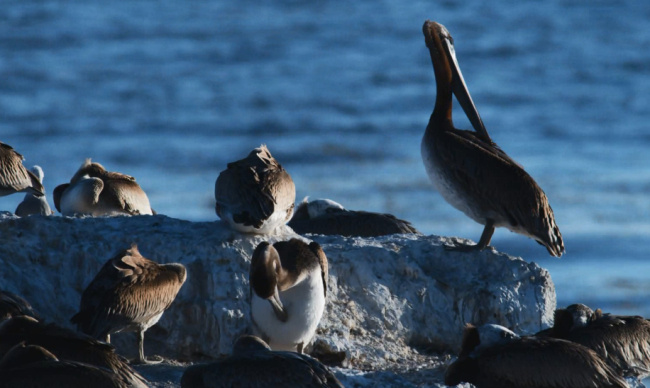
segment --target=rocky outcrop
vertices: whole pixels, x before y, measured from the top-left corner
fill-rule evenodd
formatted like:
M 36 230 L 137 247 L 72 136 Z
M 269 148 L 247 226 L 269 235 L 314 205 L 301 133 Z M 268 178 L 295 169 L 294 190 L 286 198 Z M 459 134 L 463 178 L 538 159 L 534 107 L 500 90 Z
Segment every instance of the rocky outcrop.
M 346 352 L 342 367 L 374 371 L 403 369 L 416 370 L 426 365 L 440 366 L 440 361 L 432 365 L 428 354 L 458 350 L 464 323 L 498 323 L 520 334 L 534 333 L 549 326 L 556 305 L 554 287 L 547 271 L 532 263 L 491 250 L 467 253 L 450 251 L 444 247 L 458 240 L 436 236 L 392 235 L 375 238 L 345 238 L 338 236 L 306 236 L 322 245 L 329 261 L 330 273 L 326 310 L 314 341 L 315 351 L 324 355 Z M 259 242 L 284 240 L 296 236 L 288 226 L 271 237 L 244 235 L 232 231 L 222 222 L 190 222 L 162 216 L 95 218 L 33 217 L 21 218 L 5 215 L 0 218 L 0 287 L 25 297 L 45 320 L 71 327 L 69 319 L 78 310 L 81 294 L 103 264 L 117 252 L 135 242 L 143 256 L 161 263 L 180 262 L 188 268 L 188 278 L 175 301 L 156 326 L 146 332 L 145 353 L 181 360 L 197 360 L 229 353 L 235 338 L 249 329 L 249 298 L 248 269 L 252 252 Z M 120 352 L 132 357 L 135 353 L 135 337 L 127 334 L 111 336 Z

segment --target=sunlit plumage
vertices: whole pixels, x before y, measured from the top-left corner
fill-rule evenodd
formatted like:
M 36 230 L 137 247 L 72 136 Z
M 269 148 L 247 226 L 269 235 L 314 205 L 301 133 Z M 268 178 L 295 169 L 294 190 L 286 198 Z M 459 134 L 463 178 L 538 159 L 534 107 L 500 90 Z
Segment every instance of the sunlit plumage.
M 228 223 L 235 230 L 246 233 L 268 234 L 289 221 L 293 214 L 295 198 L 295 186 L 291 177 L 288 173 L 271 154 L 264 144 L 255 149 L 245 158 L 228 164 L 227 169 L 220 173 L 215 184 L 216 213 L 220 218 Z
M 144 333 L 147 329 L 157 323 L 163 313 L 171 304 L 185 281 L 187 276 L 185 267 L 179 263 L 159 264 L 143 257 L 134 244 L 131 248 L 121 251 L 104 265 L 83 293 L 80 305 L 80 310 L 71 320 L 83 332 L 92 336 L 110 342 L 110 334 L 127 331 L 136 331 L 138 335 L 138 362 L 143 363 L 147 362 L 143 352 Z
M 308 244 L 298 239 L 279 242 L 272 245 L 266 242 L 260 243 L 253 253 L 249 275 L 251 290 L 251 315 L 254 333 L 264 339 L 273 350 L 297 350 L 300 354 L 313 336 L 324 311 L 327 290 L 328 270 L 327 258 L 320 245 L 314 242 Z
M 482 249 L 489 245 L 495 227 L 505 227 L 514 232 L 528 236 L 546 247 L 551 255 L 559 257 L 564 251 L 564 244 L 551 207 L 545 194 L 532 177 L 493 142 L 487 132 L 470 96 L 456 60 L 453 39 L 445 27 L 438 23 L 427 21 L 422 28 L 434 69 L 437 87 L 435 106 L 421 143 L 421 154 L 427 173 L 437 189 L 446 201 L 475 221 L 486 226 L 475 249 Z M 458 130 L 452 124 L 452 92 L 456 97 L 476 131 Z
M 20 192 L 24 192 L 33 194 L 37 196 L 41 196 L 45 195 L 44 187 L 36 176 L 31 172 L 26 169 L 22 163 L 24 157 L 7 144 L 0 142 L 0 196 L 4 196 Z
M 87 159 L 68 183 L 57 186 L 53 193 L 53 199 L 57 210 L 65 216 L 83 215 L 96 216 L 129 215 L 150 215 L 154 214 L 146 194 L 133 177 L 117 172 L 109 172 L 100 164 Z

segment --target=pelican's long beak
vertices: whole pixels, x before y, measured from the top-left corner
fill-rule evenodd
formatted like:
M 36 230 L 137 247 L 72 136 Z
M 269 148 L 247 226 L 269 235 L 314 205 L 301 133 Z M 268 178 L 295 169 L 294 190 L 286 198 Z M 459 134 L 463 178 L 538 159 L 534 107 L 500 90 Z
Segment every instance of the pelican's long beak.
M 283 306 L 279 296 L 279 291 L 276 285 L 274 293 L 268 300 L 272 307 L 278 319 L 283 322 L 287 321 L 288 317 L 287 313 Z
M 442 43 L 449 60 L 452 73 L 452 91 L 468 118 L 474 129 L 483 136 L 483 137 L 491 142 L 491 140 L 470 95 L 456 58 L 454 46 L 448 38 L 443 38 Z

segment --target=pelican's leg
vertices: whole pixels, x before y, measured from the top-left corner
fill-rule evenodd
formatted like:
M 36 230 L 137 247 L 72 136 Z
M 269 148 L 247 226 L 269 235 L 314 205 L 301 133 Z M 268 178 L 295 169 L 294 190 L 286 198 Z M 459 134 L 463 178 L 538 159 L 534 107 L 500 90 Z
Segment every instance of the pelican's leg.
M 110 334 L 106 334 L 105 341 L 105 342 L 110 344 Z
M 450 246 L 445 245 L 445 249 L 452 251 L 470 252 L 471 251 L 482 250 L 487 247 L 488 247 L 495 229 L 493 220 L 487 219 L 483 232 L 478 243 L 474 245 L 462 244 Z
M 488 219 L 486 221 L 485 227 L 483 231 L 479 241 L 477 245 L 476 244 L 476 249 L 481 250 L 487 247 L 489 244 L 495 230 L 494 224 L 494 220 Z
M 143 345 L 144 343 L 144 330 L 139 330 L 138 333 L 138 349 L 139 353 L 138 357 L 134 362 L 134 363 L 139 364 L 156 364 L 162 362 L 162 359 L 153 361 L 154 360 L 147 360 L 144 355 Z
M 297 353 L 302 354 L 303 352 L 304 342 L 302 342 L 297 344 Z

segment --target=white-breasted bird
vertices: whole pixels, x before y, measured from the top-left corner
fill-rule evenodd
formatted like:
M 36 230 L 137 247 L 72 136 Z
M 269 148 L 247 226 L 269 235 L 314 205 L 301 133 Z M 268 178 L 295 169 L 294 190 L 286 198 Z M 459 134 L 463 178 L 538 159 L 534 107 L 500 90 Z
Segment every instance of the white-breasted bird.
M 259 243 L 252 256 L 250 269 L 251 307 L 251 315 L 254 333 L 266 341 L 273 350 L 286 350 L 302 352 L 312 339 L 325 308 L 328 276 L 328 265 L 326 256 L 319 244 L 314 242 L 308 244 L 298 239 L 278 242 L 272 245 L 267 242 Z

